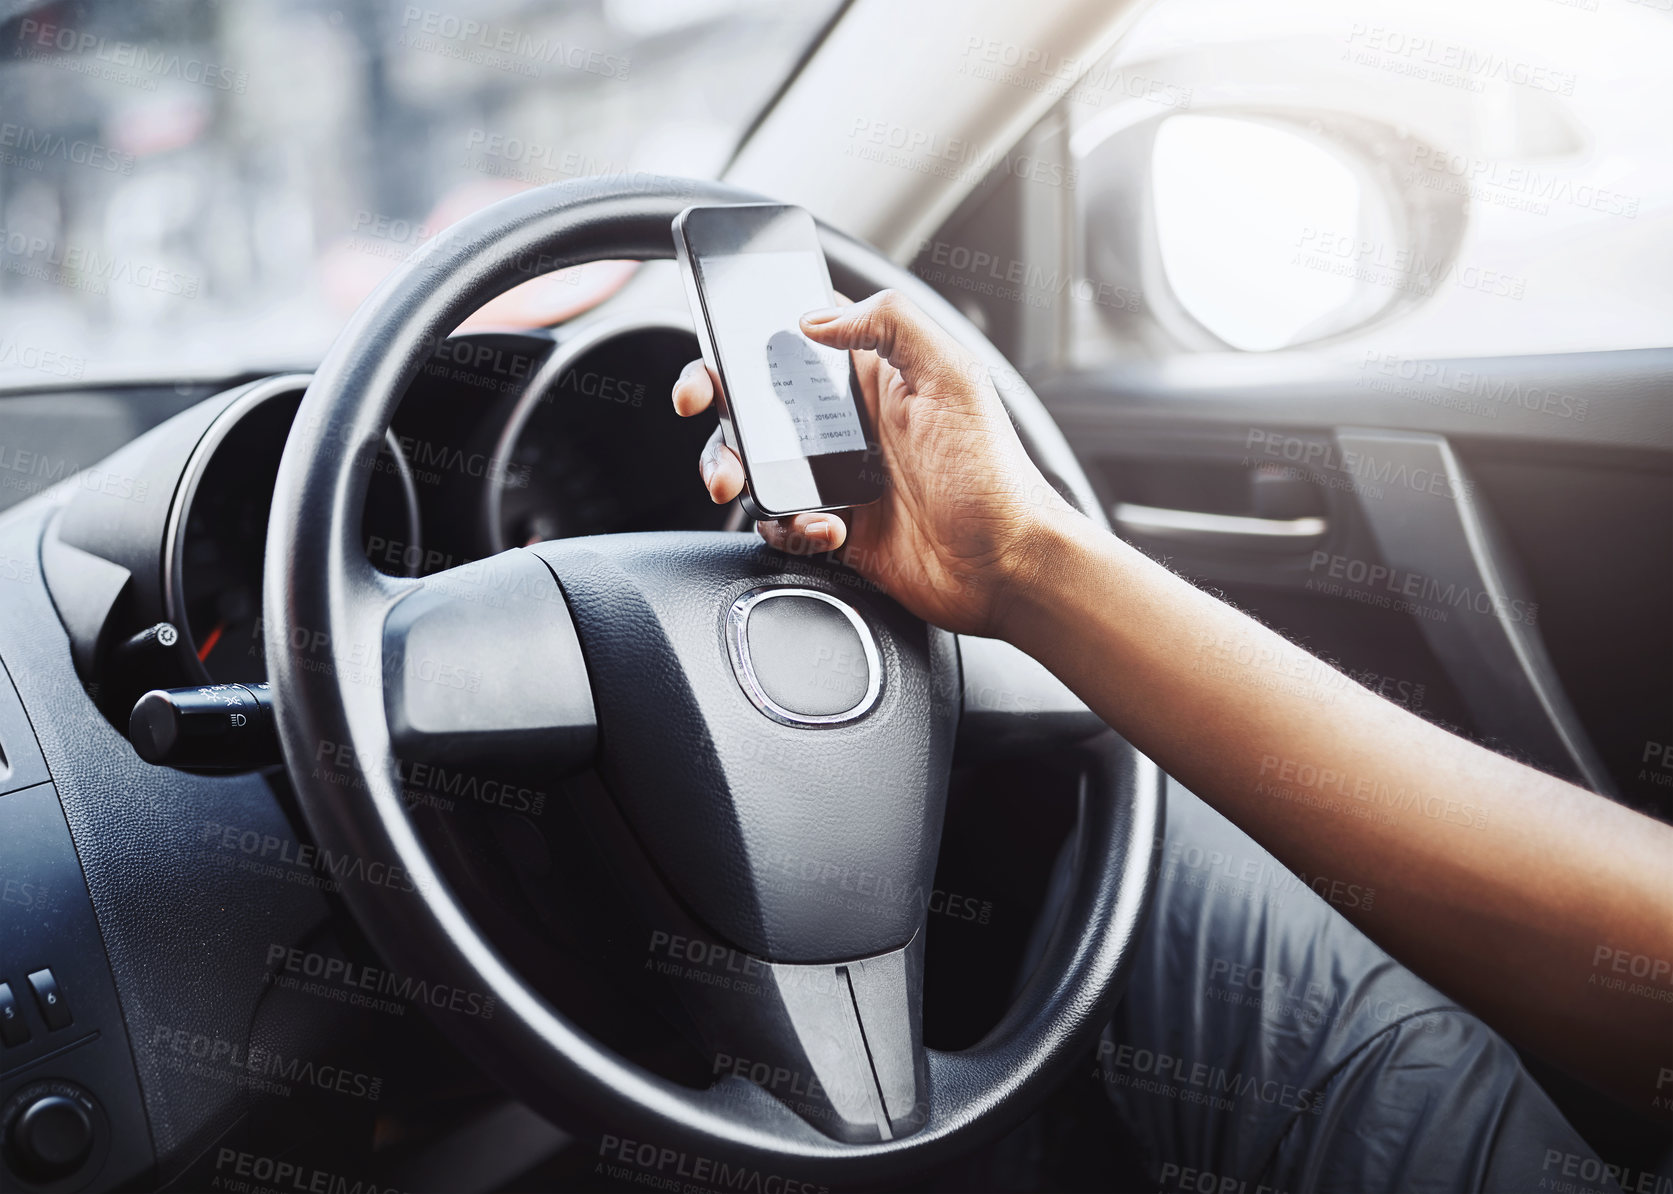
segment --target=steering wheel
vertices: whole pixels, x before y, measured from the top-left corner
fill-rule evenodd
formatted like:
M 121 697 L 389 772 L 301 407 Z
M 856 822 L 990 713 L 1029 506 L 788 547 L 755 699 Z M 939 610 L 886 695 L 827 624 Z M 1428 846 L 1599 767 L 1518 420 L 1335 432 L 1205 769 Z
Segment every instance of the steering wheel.
M 352 911 L 393 970 L 496 1000 L 492 1017 L 436 1014 L 467 1055 L 534 1108 L 558 1122 L 597 1125 L 615 1161 L 689 1178 L 706 1163 L 751 1166 L 789 1182 L 866 1183 L 897 1179 L 997 1135 L 1020 1119 L 1090 1047 L 1111 1012 L 1150 896 L 1161 827 L 1161 774 L 1028 657 L 1002 643 L 953 635 L 925 624 L 841 565 L 783 556 L 749 533 L 638 533 L 544 542 L 414 581 L 381 575 L 369 563 L 356 537 L 375 457 L 401 397 L 441 339 L 491 297 L 538 274 L 594 260 L 671 258 L 671 220 L 689 203 L 760 202 L 760 197 L 716 183 L 661 180 L 649 187 L 586 179 L 520 192 L 436 235 L 360 306 L 313 378 L 286 443 L 273 501 L 266 558 L 264 637 L 279 737 L 302 812 Z M 702 1090 L 650 1072 L 591 1037 L 515 970 L 448 880 L 404 805 L 397 758 L 566 771 L 592 766 L 608 791 L 622 871 L 658 893 L 649 936 L 656 966 L 699 981 L 675 981 L 705 1048 L 750 1061 Z M 1041 960 L 1003 1020 L 976 1046 L 956 1053 L 925 1049 L 921 1021 L 923 945 L 950 768 L 957 760 L 1052 750 L 1075 753 L 1082 775 L 1069 895 Z M 820 227 L 836 287 L 856 298 L 895 286 L 988 363 L 1015 425 L 1046 476 L 1091 517 L 1102 517 L 1090 486 L 1040 402 L 970 322 L 919 280 L 860 242 Z

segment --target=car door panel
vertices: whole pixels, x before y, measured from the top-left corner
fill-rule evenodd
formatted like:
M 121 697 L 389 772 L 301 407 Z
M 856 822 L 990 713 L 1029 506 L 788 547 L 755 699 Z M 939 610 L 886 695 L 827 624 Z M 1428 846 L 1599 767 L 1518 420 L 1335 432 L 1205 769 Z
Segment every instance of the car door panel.
M 1269 358 L 1211 358 L 1043 376 L 1036 386 L 1074 444 L 1123 536 L 1198 583 L 1214 589 L 1402 703 L 1534 764 L 1667 816 L 1670 802 L 1661 758 L 1673 733 L 1673 638 L 1666 612 L 1673 607 L 1673 350 L 1647 350 L 1462 361 L 1409 361 L 1392 368 L 1375 353 L 1357 368 Z

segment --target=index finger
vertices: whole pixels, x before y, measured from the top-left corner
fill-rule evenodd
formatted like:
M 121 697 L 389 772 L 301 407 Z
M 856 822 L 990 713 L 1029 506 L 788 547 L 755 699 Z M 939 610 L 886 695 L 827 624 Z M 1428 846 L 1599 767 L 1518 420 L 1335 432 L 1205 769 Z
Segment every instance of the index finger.
M 857 351 L 871 350 L 894 367 L 910 388 L 919 389 L 931 374 L 962 366 L 969 358 L 962 346 L 909 299 L 894 289 L 885 289 L 856 304 L 806 312 L 801 319 L 802 332 L 810 339 L 826 346 Z
M 700 358 L 688 363 L 682 370 L 672 390 L 672 398 L 675 412 L 684 418 L 694 416 L 708 409 L 713 400 L 714 390 L 705 362 Z

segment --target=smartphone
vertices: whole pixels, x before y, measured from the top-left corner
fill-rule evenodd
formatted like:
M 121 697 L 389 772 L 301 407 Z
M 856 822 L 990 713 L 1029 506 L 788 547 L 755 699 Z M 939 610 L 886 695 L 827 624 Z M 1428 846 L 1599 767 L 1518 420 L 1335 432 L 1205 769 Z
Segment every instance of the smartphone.
M 784 205 L 689 206 L 673 220 L 673 237 L 704 359 L 715 387 L 723 438 L 743 464 L 747 482 L 741 498 L 746 514 L 756 520 L 867 504 L 881 497 L 885 483 L 882 461 L 850 353 L 813 343 L 799 331 L 799 316 L 812 309 L 833 307 L 836 300 L 814 222 L 805 209 Z

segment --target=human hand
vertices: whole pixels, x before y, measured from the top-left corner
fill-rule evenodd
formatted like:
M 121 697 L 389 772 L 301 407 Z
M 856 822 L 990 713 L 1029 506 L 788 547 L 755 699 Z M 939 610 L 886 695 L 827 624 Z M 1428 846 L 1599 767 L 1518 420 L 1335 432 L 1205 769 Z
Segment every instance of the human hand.
M 862 302 L 803 315 L 800 330 L 816 343 L 851 350 L 889 481 L 880 501 L 842 513 L 818 512 L 756 524 L 766 542 L 790 553 L 811 554 L 842 549 L 839 557 L 918 616 L 952 631 L 1003 637 L 1006 616 L 1041 564 L 1038 529 L 1045 520 L 1076 516 L 1027 457 L 983 363 L 903 295 L 887 289 Z M 700 472 L 714 502 L 731 502 L 744 488 L 744 469 L 717 429 L 700 457 Z M 714 385 L 702 360 L 687 365 L 672 391 L 675 410 L 688 418 L 710 408 Z

